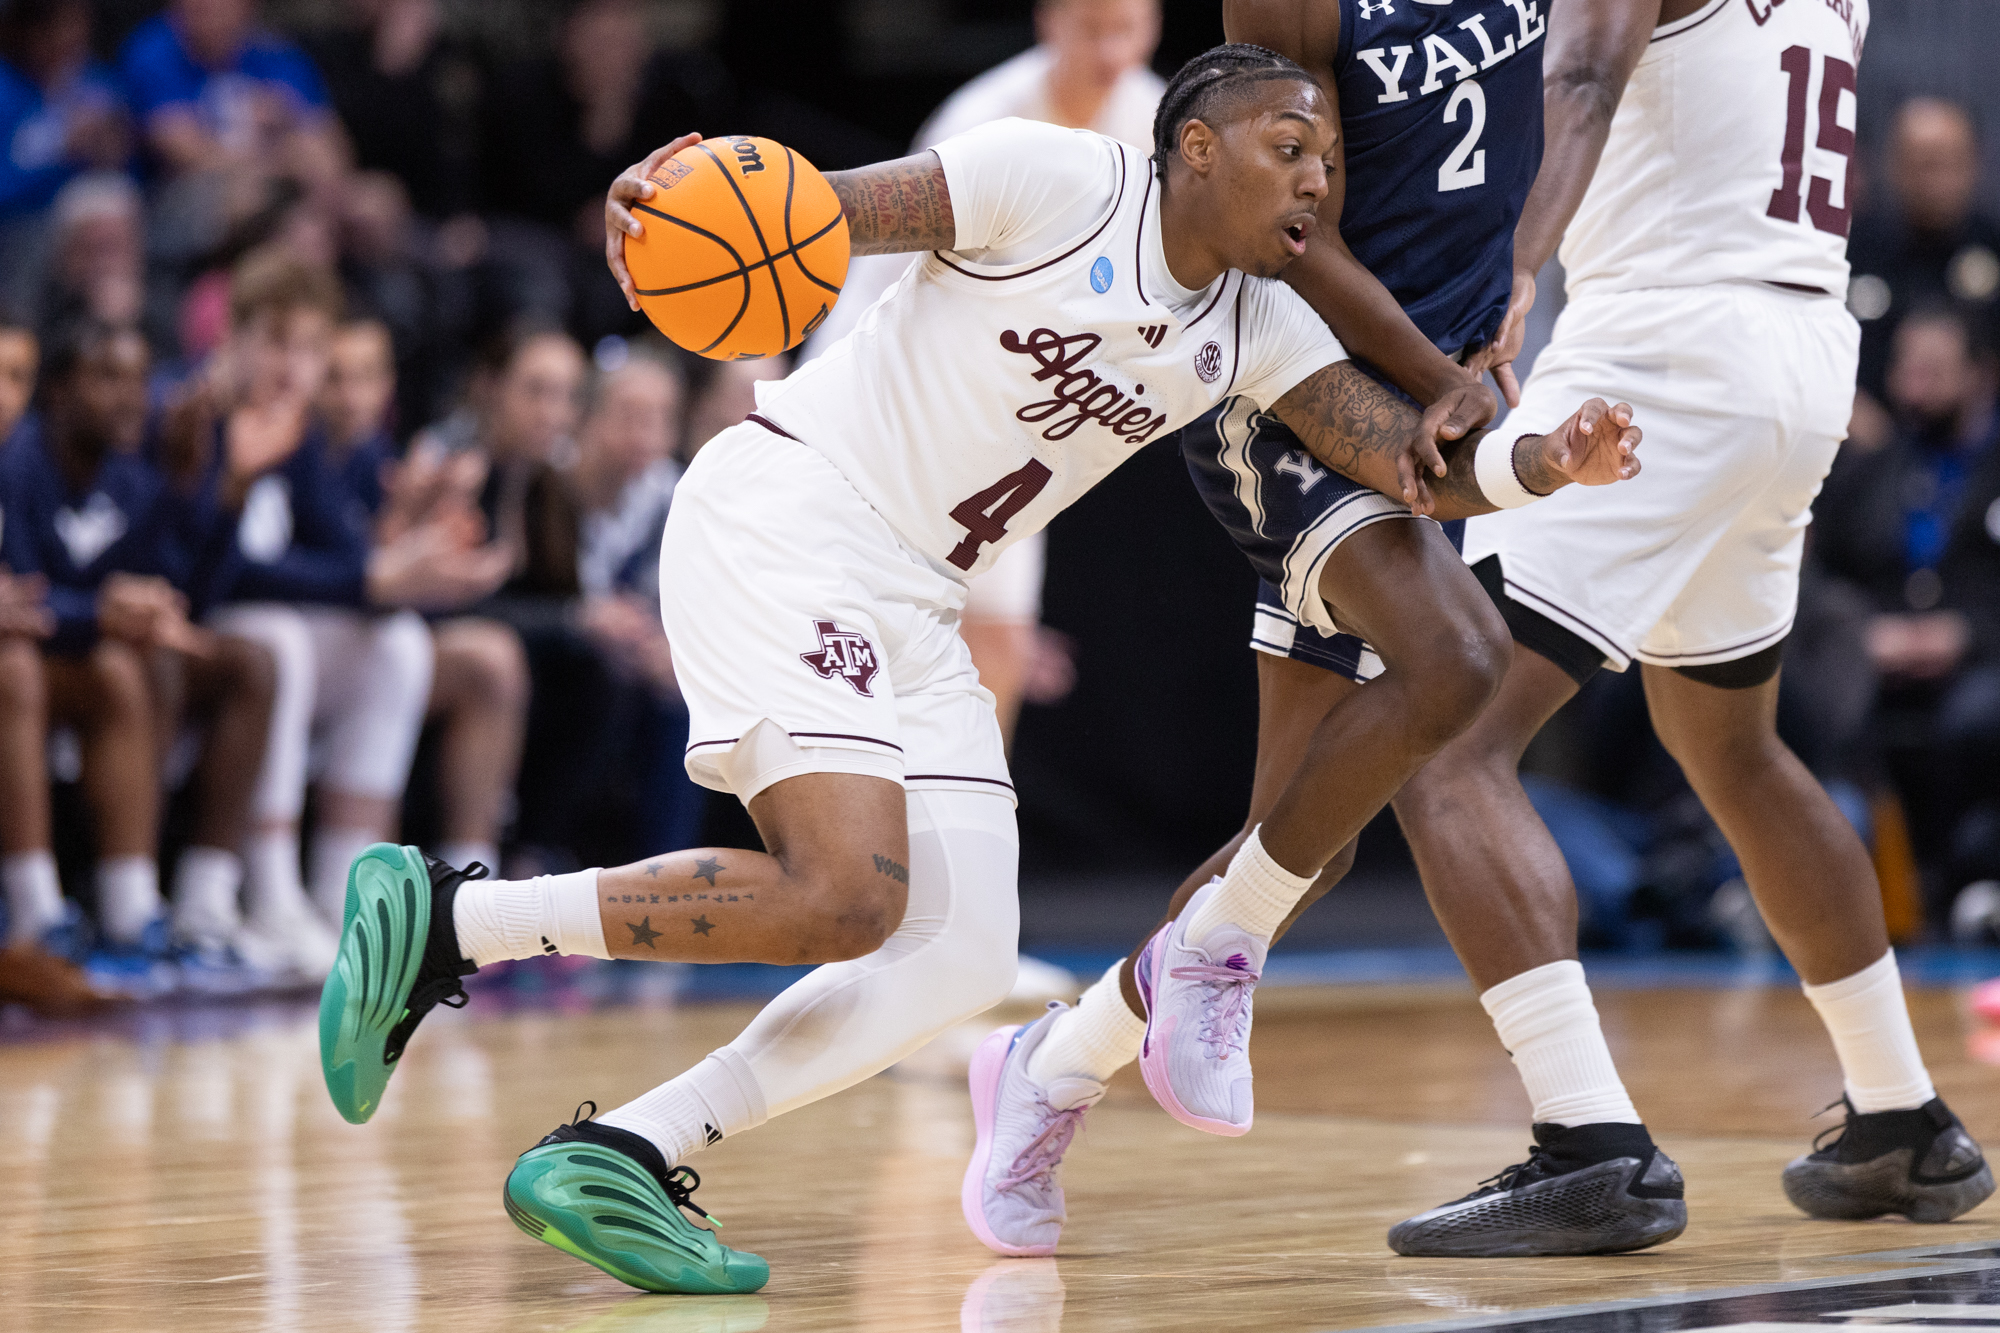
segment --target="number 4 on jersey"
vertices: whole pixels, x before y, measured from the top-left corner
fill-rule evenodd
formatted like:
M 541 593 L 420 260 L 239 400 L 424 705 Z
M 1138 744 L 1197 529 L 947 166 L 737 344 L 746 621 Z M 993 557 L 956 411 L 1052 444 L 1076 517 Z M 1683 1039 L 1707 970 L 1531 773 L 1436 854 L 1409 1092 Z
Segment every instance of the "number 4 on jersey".
M 967 535 L 947 556 L 949 563 L 962 570 L 970 570 L 977 561 L 982 545 L 999 541 L 1006 537 L 1006 524 L 1038 495 L 1052 478 L 1052 471 L 1040 461 L 1031 458 L 1027 464 L 964 500 L 950 511 L 949 517 L 968 530 Z

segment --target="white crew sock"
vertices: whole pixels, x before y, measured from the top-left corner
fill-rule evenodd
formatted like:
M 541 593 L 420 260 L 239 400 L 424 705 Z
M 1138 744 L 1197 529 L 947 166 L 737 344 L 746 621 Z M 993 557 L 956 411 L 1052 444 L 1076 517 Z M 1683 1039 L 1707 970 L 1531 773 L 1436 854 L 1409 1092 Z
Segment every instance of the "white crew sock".
M 487 867 L 490 872 L 498 873 L 501 867 L 500 849 L 495 843 L 480 841 L 453 841 L 444 843 L 435 854 L 441 860 L 458 869 L 464 869 L 476 862 Z
M 1185 939 L 1198 946 L 1216 927 L 1232 924 L 1268 944 L 1278 928 L 1318 875 L 1297 876 L 1274 861 L 1261 845 L 1261 825 L 1253 830 L 1228 867 L 1219 887 L 1212 891 L 1186 923 Z
M 381 840 L 372 829 L 316 828 L 309 851 L 309 886 L 312 899 L 323 917 L 331 924 L 339 926 L 343 921 L 348 873 L 353 861 L 370 845 Z
M 1116 1071 L 1137 1058 L 1145 1031 L 1145 1021 L 1132 1013 L 1123 996 L 1119 978 L 1123 963 L 1121 959 L 1084 993 L 1074 1009 L 1057 1016 L 1051 1030 L 1029 1059 L 1027 1073 L 1032 1080 L 1045 1086 L 1060 1077 L 1085 1077 L 1101 1082 L 1107 1081 Z
M 1533 1105 L 1533 1122 L 1575 1126 L 1594 1123 L 1642 1123 L 1623 1085 L 1608 1050 L 1580 962 L 1563 960 L 1526 971 L 1483 992 L 1480 999 L 1518 1070 Z
M 116 944 L 136 944 L 146 925 L 161 914 L 163 904 L 159 890 L 157 863 L 149 856 L 119 856 L 99 860 L 95 876 L 98 923 L 108 938 Z
M 176 866 L 172 893 L 175 934 L 189 941 L 218 942 L 227 940 L 243 924 L 238 895 L 243 883 L 243 863 L 236 854 L 216 847 L 191 846 L 184 850 Z
M 611 956 L 605 944 L 597 902 L 597 868 L 567 874 L 540 876 L 527 880 L 474 881 L 462 884 L 456 895 L 453 918 L 463 956 L 481 966 L 506 959 L 524 959 L 549 953 L 580 954 L 607 960 Z
M 49 849 L 38 849 L 0 857 L 0 887 L 4 887 L 8 916 L 7 945 L 34 944 L 49 930 L 61 923 L 64 915 L 64 904 L 55 860 Z
M 1894 954 L 1891 949 L 1881 959 L 1851 976 L 1821 985 L 1803 985 L 1803 991 L 1818 1013 L 1834 1045 L 1842 1068 L 1848 1099 L 1859 1113 L 1918 1108 L 1936 1096 L 1914 1036 Z
M 297 826 L 291 825 L 254 832 L 246 842 L 244 861 L 246 916 L 251 923 L 262 925 L 282 925 L 307 910 L 300 868 L 300 844 Z
M 724 1046 L 675 1079 L 598 1118 L 600 1123 L 639 1134 L 657 1145 L 670 1165 L 677 1165 L 695 1153 L 727 1136 L 761 1125 L 767 1117 L 765 1096 L 748 1062 L 738 1052 Z

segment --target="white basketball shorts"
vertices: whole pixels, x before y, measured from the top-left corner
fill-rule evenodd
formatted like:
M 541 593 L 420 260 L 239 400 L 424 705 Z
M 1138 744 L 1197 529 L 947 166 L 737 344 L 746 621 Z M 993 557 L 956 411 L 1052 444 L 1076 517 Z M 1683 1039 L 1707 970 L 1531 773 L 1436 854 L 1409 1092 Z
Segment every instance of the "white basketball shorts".
M 908 789 L 970 789 L 1014 798 L 990 692 L 982 687 L 957 627 L 966 585 L 902 542 L 888 523 L 822 455 L 753 421 L 723 431 L 704 446 L 678 485 L 661 544 L 661 605 L 676 672 L 691 718 L 686 768 L 693 781 L 749 800 L 778 776 L 815 771 L 857 772 L 902 779 Z M 795 759 L 779 773 L 771 757 L 773 736 Z
M 1859 328 L 1840 300 L 1749 283 L 1586 295 L 1567 306 L 1503 430 L 1508 437 L 1555 429 L 1590 396 L 1630 403 L 1643 434 L 1640 476 L 1608 487 L 1569 487 L 1535 504 L 1469 520 L 1464 552 L 1469 563 L 1498 554 L 1509 595 L 1601 649 L 1612 669 L 1623 671 L 1633 659 L 1670 667 L 1731 661 L 1770 647 L 1788 634 L 1796 609 L 1800 565 L 1811 506 L 1844 436 L 1853 403 Z

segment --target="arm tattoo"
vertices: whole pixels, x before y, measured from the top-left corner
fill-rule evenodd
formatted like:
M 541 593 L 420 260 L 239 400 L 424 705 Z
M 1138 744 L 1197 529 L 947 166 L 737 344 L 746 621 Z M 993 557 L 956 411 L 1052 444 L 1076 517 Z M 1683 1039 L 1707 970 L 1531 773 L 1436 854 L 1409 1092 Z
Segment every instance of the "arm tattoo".
M 1546 496 L 1568 484 L 1570 479 L 1553 466 L 1547 451 L 1537 445 L 1523 446 L 1523 440 L 1537 440 L 1542 437 L 1518 437 L 1510 446 L 1517 477 L 1525 488 L 1539 496 Z
M 957 230 L 944 170 L 936 153 L 928 152 L 855 170 L 828 173 L 826 178 L 839 201 L 848 222 L 852 254 L 860 255 L 953 249 L 957 242 Z
M 907 866 L 890 858 L 876 853 L 873 858 L 875 868 L 878 872 L 901 884 L 907 885 L 909 881 Z
M 1273 413 L 1295 432 L 1315 459 L 1345 476 L 1398 500 L 1401 496 L 1395 462 L 1408 446 L 1420 419 L 1414 407 L 1350 362 L 1341 362 L 1309 376 L 1274 405 Z M 1456 441 L 1438 441 L 1439 452 L 1447 463 L 1447 475 L 1441 478 L 1426 471 L 1422 475 L 1437 504 L 1435 517 L 1444 520 L 1491 512 L 1495 507 L 1481 493 L 1474 475 L 1473 456 L 1483 431 L 1475 431 Z

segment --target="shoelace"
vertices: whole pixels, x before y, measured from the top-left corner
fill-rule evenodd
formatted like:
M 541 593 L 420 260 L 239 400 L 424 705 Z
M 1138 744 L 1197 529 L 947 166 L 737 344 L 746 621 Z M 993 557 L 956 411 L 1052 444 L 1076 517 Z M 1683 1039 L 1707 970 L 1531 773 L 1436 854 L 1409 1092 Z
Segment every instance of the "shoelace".
M 1204 1021 L 1199 1037 L 1210 1059 L 1224 1059 L 1232 1049 L 1243 1050 L 1242 1022 L 1248 1014 L 1249 987 L 1261 977 L 1259 972 L 1207 964 L 1196 964 L 1171 969 L 1169 974 L 1173 979 L 1201 983 L 1206 989 Z
M 1531 1145 L 1527 1159 L 1507 1167 L 1480 1182 L 1473 1192 L 1473 1196 L 1488 1191 L 1501 1192 L 1512 1189 L 1524 1176 L 1544 1170 L 1550 1157 L 1540 1145 Z
M 1813 1151 L 1817 1153 L 1836 1146 L 1848 1127 L 1847 1116 L 1839 1123 L 1825 1127 L 1816 1134 L 1813 1143 Z M 1815 1113 L 1814 1118 L 1846 1105 L 1845 1095 Z M 1832 1135 L 1832 1143 L 1824 1142 Z
M 416 1027 L 431 1010 L 440 1005 L 456 1009 L 466 1007 L 470 998 L 463 985 L 462 977 L 475 969 L 434 957 L 434 936 L 428 940 L 416 983 L 407 999 L 404 1018 L 389 1031 L 384 1042 L 384 1064 L 391 1064 L 399 1059 Z M 483 863 L 471 862 L 463 870 L 446 866 L 447 876 L 433 884 L 433 902 L 439 891 L 468 881 L 484 879 L 491 873 Z M 446 864 L 426 857 L 427 866 Z
M 694 1169 L 685 1165 L 671 1167 L 664 1175 L 653 1175 L 674 1206 L 692 1210 L 718 1230 L 723 1226 L 720 1220 L 692 1200 L 692 1192 L 700 1186 L 700 1177 Z M 574 1127 L 593 1120 L 599 1107 L 592 1099 L 579 1103 L 569 1124 Z
M 1010 1165 L 1010 1174 L 997 1183 L 996 1190 L 1010 1192 L 1023 1184 L 1044 1182 L 1061 1160 L 1081 1123 L 1087 1105 L 1057 1111 L 1044 1101 L 1042 1105 L 1049 1115 L 1041 1132 L 1020 1151 Z

